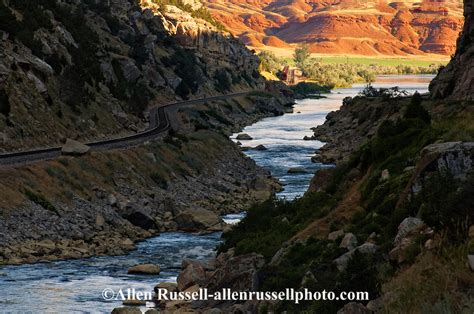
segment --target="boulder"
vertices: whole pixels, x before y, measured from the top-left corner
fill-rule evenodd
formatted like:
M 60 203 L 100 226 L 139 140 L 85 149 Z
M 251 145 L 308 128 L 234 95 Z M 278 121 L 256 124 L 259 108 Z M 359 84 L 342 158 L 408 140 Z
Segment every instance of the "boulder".
M 157 293 L 159 289 L 164 289 L 168 291 L 169 292 L 177 292 L 178 290 L 178 288 L 177 283 L 167 282 L 164 282 L 157 284 L 154 288 L 155 293 Z
M 216 270 L 212 274 L 207 280 L 207 284 L 206 287 L 211 291 L 215 291 L 221 289 L 224 287 L 228 288 L 233 291 L 257 291 L 259 283 L 258 276 L 258 270 L 265 264 L 265 260 L 263 256 L 258 254 L 252 253 L 253 254 L 241 255 L 233 257 L 223 254 L 218 256 L 217 261 L 218 261 Z M 213 307 L 212 300 L 210 305 L 208 306 Z M 219 257 L 223 255 L 224 259 Z
M 302 167 L 292 167 L 288 169 L 288 173 L 291 174 L 303 173 L 307 173 L 306 169 Z
M 411 232 L 417 229 L 421 229 L 424 225 L 423 221 L 418 218 L 411 217 L 407 217 L 402 221 L 398 227 L 398 231 L 396 236 L 394 242 L 397 246 L 397 244 L 401 243 L 402 239 L 405 237 Z
M 132 211 L 124 217 L 134 225 L 146 230 L 152 229 L 156 228 L 156 224 L 153 218 L 149 215 L 143 210 L 139 209 L 137 209 Z
M 357 245 L 357 240 L 356 236 L 352 233 L 346 233 L 340 244 L 341 249 L 342 248 L 345 248 L 349 250 L 353 250 Z
M 236 138 L 238 141 L 242 141 L 243 139 L 243 141 L 252 140 L 253 138 L 249 135 L 245 133 L 240 133 L 242 134 L 238 134 Z
M 253 150 L 260 151 L 264 151 L 269 150 L 263 145 L 259 145 L 255 147 L 254 146 Z
M 390 179 L 390 174 L 388 169 L 384 169 L 381 174 L 380 181 L 386 181 Z
M 141 310 L 139 308 L 133 307 L 122 307 L 118 308 L 114 308 L 111 313 L 114 314 L 142 314 Z
M 124 305 L 135 306 L 141 306 L 146 305 L 147 301 L 145 300 L 130 299 L 129 300 L 125 300 L 121 303 Z
M 328 240 L 333 241 L 337 240 L 338 238 L 343 237 L 345 233 L 344 232 L 343 230 L 336 230 L 338 231 L 334 231 L 330 233 L 329 232 L 328 239 Z
M 177 281 L 177 287 L 179 291 L 183 291 L 192 286 L 197 285 L 201 285 L 205 283 L 206 277 L 206 272 L 204 266 L 200 263 L 196 261 L 184 260 L 182 266 L 183 270 L 181 272 L 178 276 Z
M 107 200 L 108 204 L 111 206 L 115 206 L 117 203 L 117 199 L 115 195 L 113 194 L 109 194 Z
M 79 142 L 71 139 L 67 139 L 60 152 L 64 155 L 72 155 L 76 156 L 79 155 L 83 155 L 89 152 L 90 151 L 90 147 Z
M 155 264 L 139 264 L 129 268 L 128 271 L 129 274 L 159 274 L 161 270 L 159 265 Z
M 211 211 L 199 208 L 195 208 L 186 210 L 180 213 L 175 217 L 175 221 L 178 225 L 179 229 L 184 231 L 191 232 L 214 231 L 219 231 L 224 228 L 224 224 L 221 218 L 215 213 Z

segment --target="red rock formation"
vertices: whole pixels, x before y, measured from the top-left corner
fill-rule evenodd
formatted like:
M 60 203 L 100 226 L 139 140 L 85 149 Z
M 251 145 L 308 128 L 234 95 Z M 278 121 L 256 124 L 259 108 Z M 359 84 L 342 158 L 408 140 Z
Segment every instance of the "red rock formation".
M 368 55 L 399 55 L 433 53 L 448 55 L 455 53 L 455 40 L 462 28 L 463 19 L 461 6 L 457 0 L 424 0 L 420 2 L 406 1 L 393 2 L 381 0 L 377 1 L 347 0 L 283 0 L 247 1 L 243 2 L 235 0 L 204 0 L 204 4 L 208 7 L 213 15 L 225 25 L 233 34 L 242 38 L 249 45 L 256 47 L 266 46 L 265 40 L 269 41 L 268 36 L 273 36 L 281 40 L 276 46 L 284 48 L 283 42 L 290 44 L 309 43 L 314 51 L 324 53 L 352 53 Z M 276 43 L 272 38 L 271 43 Z

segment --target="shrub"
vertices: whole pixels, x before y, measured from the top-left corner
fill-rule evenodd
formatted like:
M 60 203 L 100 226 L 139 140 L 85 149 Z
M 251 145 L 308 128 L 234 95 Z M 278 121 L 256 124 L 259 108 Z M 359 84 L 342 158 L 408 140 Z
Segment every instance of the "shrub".
M 42 207 L 47 210 L 53 211 L 53 212 L 57 213 L 58 211 L 55 206 L 50 203 L 45 197 L 32 191 L 27 189 L 26 191 L 25 189 L 25 194 L 29 200 Z
M 150 178 L 161 188 L 163 189 L 167 189 L 168 187 L 168 182 L 166 178 L 159 173 L 157 172 L 153 172 L 155 173 L 150 174 Z

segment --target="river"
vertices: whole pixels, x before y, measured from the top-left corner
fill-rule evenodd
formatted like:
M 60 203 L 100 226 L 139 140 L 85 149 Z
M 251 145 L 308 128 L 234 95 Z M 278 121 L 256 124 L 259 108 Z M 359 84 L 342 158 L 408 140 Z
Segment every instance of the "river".
M 99 257 L 28 265 L 0 267 L 0 312 L 51 312 L 68 313 L 77 312 L 110 313 L 113 308 L 121 305 L 120 301 L 105 301 L 102 297 L 102 291 L 107 288 L 114 290 L 134 288 L 138 291 L 149 291 L 159 282 L 175 280 L 183 258 L 188 258 L 205 260 L 215 255 L 215 249 L 220 240 L 220 233 L 199 236 L 185 233 L 165 233 L 157 237 L 148 239 L 138 244 L 137 249 L 124 256 L 108 257 Z M 339 109 L 343 98 L 356 95 L 364 88 L 364 84 L 357 84 L 350 88 L 334 90 L 327 98 L 298 100 L 294 108 L 294 114 L 286 114 L 282 116 L 266 118 L 242 130 L 254 139 L 243 144 L 252 147 L 262 144 L 269 149 L 264 151 L 249 150 L 245 152 L 261 166 L 267 169 L 284 184 L 285 191 L 278 193 L 278 197 L 293 199 L 303 194 L 307 189 L 314 172 L 321 168 L 331 166 L 311 162 L 310 158 L 323 143 L 316 141 L 303 141 L 304 136 L 312 136 L 311 128 L 323 123 L 328 112 Z M 379 76 L 373 86 L 378 87 L 388 87 L 397 86 L 410 92 L 427 92 L 428 85 L 433 76 Z M 157 276 L 128 275 L 127 268 L 139 263 L 155 263 L 161 265 L 163 271 Z M 296 174 L 287 174 L 289 167 L 304 167 L 308 173 Z M 224 220 L 234 223 L 238 222 L 242 215 L 228 215 Z

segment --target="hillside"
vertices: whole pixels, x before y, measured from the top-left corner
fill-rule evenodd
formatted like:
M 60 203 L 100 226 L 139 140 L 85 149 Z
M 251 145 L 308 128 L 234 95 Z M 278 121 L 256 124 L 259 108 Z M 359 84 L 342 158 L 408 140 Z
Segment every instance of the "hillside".
M 33 1 L 2 1 L 0 5 L 0 129 L 1 151 L 10 151 L 15 149 L 56 145 L 66 138 L 78 139 L 82 141 L 93 140 L 134 133 L 147 127 L 149 118 L 147 112 L 150 106 L 164 104 L 181 99 L 194 98 L 240 90 L 251 90 L 264 87 L 264 80 L 257 72 L 259 60 L 238 41 L 219 31 L 214 20 L 201 11 L 193 11 L 191 7 L 159 6 L 150 1 L 121 1 L 108 5 L 108 1 L 60 1 L 49 0 Z
M 6 1 L 0 0 L 0 149 L 1 153 L 40 147 L 62 146 L 66 138 L 81 141 L 117 138 L 144 130 L 152 124 L 150 108 L 181 100 L 228 94 L 237 91 L 255 91 L 232 98 L 223 98 L 170 109 L 165 113 L 171 128 L 142 142 L 114 149 L 86 150 L 52 158 L 39 157 L 34 163 L 17 157 L 16 163 L 0 165 L 0 264 L 32 263 L 101 255 L 120 255 L 134 248 L 134 242 L 167 231 L 212 232 L 226 227 L 219 215 L 247 209 L 251 204 L 267 199 L 279 185 L 262 169 L 246 157 L 226 136 L 262 117 L 280 115 L 292 108 L 292 99 L 281 95 L 282 86 L 268 83 L 258 73 L 259 60 L 238 40 L 221 31 L 219 25 L 203 10 L 195 9 L 192 1 L 185 5 L 171 1 L 152 2 L 148 1 Z
M 450 55 L 454 53 L 457 38 L 463 24 L 462 5 L 458 0 L 431 1 L 425 0 L 421 2 L 409 1 L 401 1 L 395 2 L 382 0 L 374 1 L 336 0 L 329 1 L 313 0 L 309 1 L 287 0 L 245 1 L 219 0 L 205 0 L 204 3 L 216 19 L 223 23 L 234 35 L 242 39 L 246 45 L 258 49 L 273 47 L 285 48 L 304 43 L 309 43 L 314 53 L 331 54 L 392 55 L 396 56 L 434 54 Z

